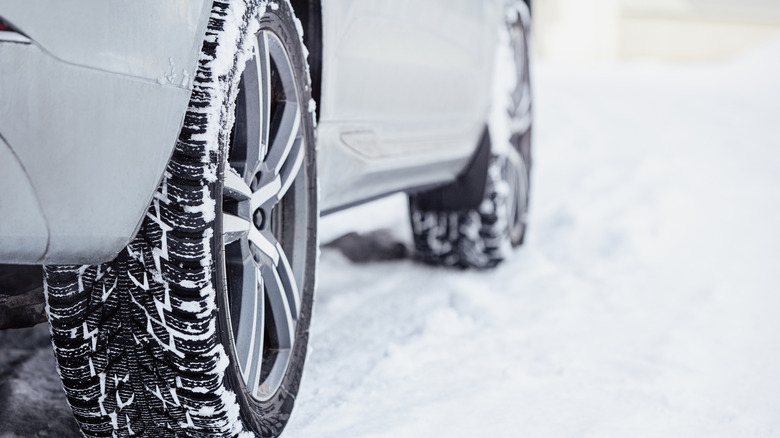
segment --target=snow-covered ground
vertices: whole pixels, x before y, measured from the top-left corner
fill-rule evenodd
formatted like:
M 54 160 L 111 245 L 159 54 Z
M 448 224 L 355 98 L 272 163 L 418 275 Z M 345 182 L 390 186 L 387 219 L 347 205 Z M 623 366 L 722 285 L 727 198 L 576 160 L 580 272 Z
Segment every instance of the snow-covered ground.
M 308 368 L 287 437 L 780 437 L 780 76 L 780 42 L 726 64 L 689 67 L 643 64 L 607 69 L 537 64 L 534 184 L 529 239 L 517 256 L 494 272 L 482 273 L 439 270 L 404 261 L 354 265 L 334 249 L 323 249 Z M 401 241 L 410 242 L 404 199 L 397 197 L 324 219 L 325 239 L 350 230 L 390 229 Z
M 677 68 L 648 64 L 605 68 L 536 64 L 536 126 L 532 211 L 527 242 L 512 260 L 491 273 L 436 270 L 407 260 L 354 264 L 333 248 L 323 249 L 310 355 L 296 409 L 285 436 L 294 438 L 467 437 L 780 437 L 780 117 L 780 42 L 727 64 Z M 76 436 L 58 382 L 44 326 L 32 331 L 0 332 L 0 437 Z M 404 198 L 396 197 L 328 217 L 322 222 L 325 242 L 347 232 L 387 229 L 403 243 L 410 243 Z

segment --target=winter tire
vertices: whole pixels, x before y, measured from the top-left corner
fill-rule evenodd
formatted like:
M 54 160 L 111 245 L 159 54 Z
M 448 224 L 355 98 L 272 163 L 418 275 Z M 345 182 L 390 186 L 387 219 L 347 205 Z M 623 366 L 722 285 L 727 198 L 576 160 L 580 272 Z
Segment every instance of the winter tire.
M 278 0 L 271 5 L 240 1 L 214 2 L 189 108 L 176 148 L 136 238 L 113 261 L 99 266 L 48 266 L 45 270 L 45 286 L 54 350 L 66 395 L 85 436 L 204 437 L 279 436 L 290 417 L 304 364 L 312 306 L 316 261 L 317 196 L 313 122 L 308 70 L 289 0 Z
M 497 72 L 494 86 L 493 103 L 494 108 L 489 125 L 490 156 L 486 175 L 485 188 L 481 203 L 477 208 L 448 211 L 427 208 L 420 194 L 410 196 L 410 214 L 417 257 L 425 263 L 462 268 L 486 269 L 495 267 L 507 257 L 512 247 L 522 245 L 525 234 L 530 185 L 532 115 L 532 103 L 529 62 L 530 12 L 526 3 L 519 0 L 508 0 L 506 29 L 502 29 L 501 46 L 497 52 Z M 458 195 L 457 192 L 435 189 L 439 198 Z M 448 203 L 458 204 L 456 200 L 443 200 Z M 508 81 L 510 88 L 501 88 Z

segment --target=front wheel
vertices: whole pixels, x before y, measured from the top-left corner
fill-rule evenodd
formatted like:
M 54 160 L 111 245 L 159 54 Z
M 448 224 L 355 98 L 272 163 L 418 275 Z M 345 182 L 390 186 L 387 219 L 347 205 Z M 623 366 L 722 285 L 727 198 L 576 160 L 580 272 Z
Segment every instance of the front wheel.
M 309 82 L 303 50 L 289 3 L 281 0 L 262 12 L 240 2 L 214 3 L 189 109 L 175 151 L 137 236 L 114 261 L 98 266 L 48 266 L 45 271 L 46 291 L 54 350 L 67 398 L 86 437 L 139 436 L 152 437 L 181 436 L 278 436 L 289 419 L 304 364 L 313 299 L 316 253 L 317 200 L 313 121 L 309 108 Z M 243 17 L 242 23 L 226 17 Z

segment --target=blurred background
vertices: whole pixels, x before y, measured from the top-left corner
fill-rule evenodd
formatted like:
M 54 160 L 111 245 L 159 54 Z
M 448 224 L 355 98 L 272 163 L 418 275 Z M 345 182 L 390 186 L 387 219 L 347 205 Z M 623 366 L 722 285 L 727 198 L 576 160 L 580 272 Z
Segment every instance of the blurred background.
M 533 3 L 537 55 L 543 59 L 562 61 L 579 61 L 614 62 L 630 60 L 647 59 L 677 62 L 714 60 L 727 58 L 780 36 L 780 1 L 774 0 L 538 0 Z

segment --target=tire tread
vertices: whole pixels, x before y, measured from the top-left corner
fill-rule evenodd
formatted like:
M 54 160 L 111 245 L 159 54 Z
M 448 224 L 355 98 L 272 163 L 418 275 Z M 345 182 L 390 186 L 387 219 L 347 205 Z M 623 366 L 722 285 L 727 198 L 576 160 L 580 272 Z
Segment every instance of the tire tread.
M 112 262 L 95 266 L 46 266 L 44 274 L 53 345 L 63 386 L 75 416 L 86 437 L 229 437 L 245 434 L 233 393 L 226 389 L 224 378 L 226 355 L 215 331 L 216 313 L 211 241 L 214 223 L 214 211 L 209 209 L 212 185 L 232 121 L 227 110 L 235 94 L 235 81 L 250 20 L 258 11 L 252 2 L 242 11 L 236 7 L 244 2 L 217 2 L 213 5 L 191 98 L 180 136 L 169 164 L 137 236 Z M 217 77 L 211 68 L 219 54 L 218 45 L 232 35 L 226 17 L 237 13 L 243 13 L 232 69 L 226 75 Z

